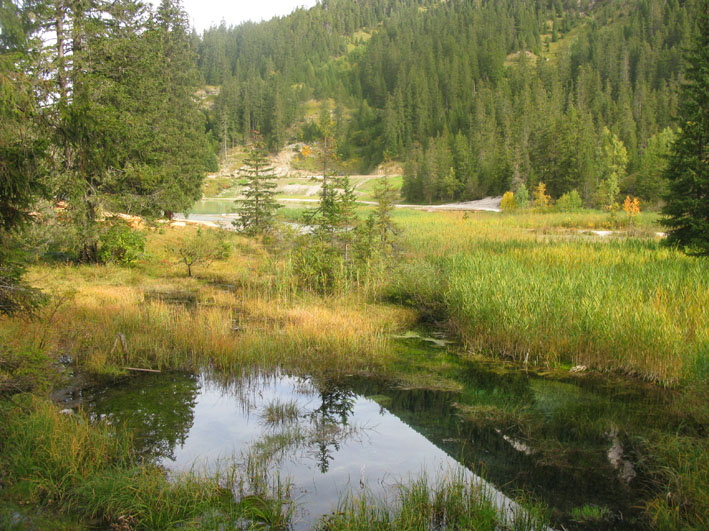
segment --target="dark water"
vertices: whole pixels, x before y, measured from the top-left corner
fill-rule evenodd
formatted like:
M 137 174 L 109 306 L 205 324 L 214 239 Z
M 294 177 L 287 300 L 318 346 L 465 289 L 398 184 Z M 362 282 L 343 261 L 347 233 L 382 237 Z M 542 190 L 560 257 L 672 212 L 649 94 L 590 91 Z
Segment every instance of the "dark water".
M 269 471 L 266 483 L 291 481 L 290 496 L 297 502 L 296 521 L 299 528 L 309 528 L 318 517 L 333 511 L 345 492 L 366 489 L 380 496 L 390 495 L 396 483 L 425 474 L 430 480 L 458 474 L 477 482 L 482 475 L 500 506 L 513 504 L 509 498 L 520 496 L 542 502 L 552 509 L 553 524 L 567 528 L 643 528 L 639 506 L 649 491 L 637 443 L 648 426 L 671 426 L 672 420 L 662 415 L 664 396 L 643 385 L 630 388 L 611 381 L 578 377 L 560 381 L 502 369 L 497 364 L 463 363 L 443 349 L 432 349 L 421 342 L 411 356 L 447 360 L 450 366 L 445 377 L 459 385 L 457 392 L 408 388 L 389 380 L 357 378 L 327 381 L 285 375 L 246 375 L 240 378 L 172 373 L 135 375 L 108 386 L 83 392 L 83 406 L 92 416 L 128 426 L 134 430 L 139 451 L 170 470 L 212 473 L 231 467 L 243 471 L 256 462 Z M 590 521 L 579 516 L 582 507 L 601 509 L 604 518 Z M 267 413 L 289 404 L 289 419 L 273 419 Z M 253 487 L 241 485 L 243 493 Z

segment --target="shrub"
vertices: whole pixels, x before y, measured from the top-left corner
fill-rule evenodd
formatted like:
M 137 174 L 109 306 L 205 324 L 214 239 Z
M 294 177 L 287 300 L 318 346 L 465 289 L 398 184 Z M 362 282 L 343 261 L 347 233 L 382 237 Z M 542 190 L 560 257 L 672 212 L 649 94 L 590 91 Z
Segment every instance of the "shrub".
M 544 182 L 540 182 L 535 189 L 534 194 L 534 205 L 539 208 L 546 208 L 549 204 L 550 196 L 546 194 L 546 186 Z
M 623 204 L 623 209 L 628 216 L 631 223 L 633 223 L 635 216 L 640 213 L 640 200 L 636 197 L 631 199 L 631 196 L 627 196 Z
M 515 210 L 517 205 L 516 206 L 515 198 L 514 194 L 510 191 L 509 191 L 504 194 L 500 204 L 500 209 L 504 212 Z
M 146 238 L 143 232 L 133 230 L 125 223 L 121 221 L 112 223 L 108 229 L 99 237 L 99 261 L 103 263 L 114 263 L 122 265 L 128 265 L 136 261 L 144 253 Z
M 56 360 L 43 350 L 29 346 L 25 346 L 17 348 L 8 345 L 0 346 L 0 396 L 23 392 L 44 393 L 60 381 L 61 375 L 55 366 Z
M 207 265 L 215 260 L 228 258 L 231 253 L 231 247 L 224 237 L 222 231 L 206 230 L 199 228 L 196 232 L 184 237 L 178 244 L 170 248 L 171 252 L 179 257 L 179 260 L 186 265 L 188 272 L 188 276 L 192 277 L 192 267 L 197 264 L 202 264 Z
M 582 200 L 578 192 L 575 189 L 571 191 L 564 194 L 557 200 L 556 205 L 556 209 L 563 212 L 573 211 L 577 211 L 581 209 L 583 205 Z
M 610 176 L 599 183 L 596 193 L 596 203 L 599 208 L 612 212 L 618 209 L 617 198 L 620 191 L 617 175 L 611 174 Z
M 515 202 L 518 208 L 526 208 L 529 204 L 529 193 L 525 184 L 523 182 L 515 192 L 514 195 Z

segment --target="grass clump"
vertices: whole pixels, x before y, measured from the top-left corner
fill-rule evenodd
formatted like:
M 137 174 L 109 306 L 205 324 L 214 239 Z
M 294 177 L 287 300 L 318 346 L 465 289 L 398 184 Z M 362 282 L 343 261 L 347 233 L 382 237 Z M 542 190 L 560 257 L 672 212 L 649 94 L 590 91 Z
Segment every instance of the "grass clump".
M 658 493 L 652 500 L 647 503 L 646 509 L 656 529 L 707 529 L 709 525 L 709 455 L 709 442 L 704 438 L 666 435 L 653 442 L 655 481 Z
M 33 392 L 39 394 L 46 394 L 55 385 L 61 381 L 61 371 L 57 368 L 55 359 L 43 349 L 25 344 L 14 346 L 9 345 L 5 340 L 9 339 L 0 331 L 0 397 L 20 392 Z
M 212 514 L 216 508 L 224 525 L 239 517 L 238 507 L 232 500 L 231 492 L 220 487 L 218 479 L 203 479 L 188 475 L 169 482 L 163 470 L 153 466 L 143 466 L 132 458 L 130 436 L 106 424 L 90 424 L 85 416 L 61 414 L 51 402 L 25 394 L 18 394 L 10 401 L 3 402 L 0 409 L 0 434 L 3 444 L 0 464 L 4 472 L 2 499 L 48 507 L 64 515 L 78 514 L 89 520 L 97 519 L 108 525 L 120 528 L 169 529 L 182 524 L 197 523 L 207 514 Z
M 518 507 L 506 513 L 495 504 L 493 494 L 482 483 L 469 481 L 458 475 L 435 483 L 424 477 L 410 483 L 397 485 L 393 500 L 378 499 L 368 494 L 346 497 L 333 515 L 321 519 L 320 529 L 331 531 L 368 529 L 373 530 L 411 530 L 454 529 L 496 530 L 505 529 L 523 530 L 545 528 L 546 518 L 538 511 L 525 511 Z
M 600 524 L 608 520 L 612 517 L 611 511 L 606 507 L 588 504 L 572 509 L 571 514 L 572 520 L 580 524 Z

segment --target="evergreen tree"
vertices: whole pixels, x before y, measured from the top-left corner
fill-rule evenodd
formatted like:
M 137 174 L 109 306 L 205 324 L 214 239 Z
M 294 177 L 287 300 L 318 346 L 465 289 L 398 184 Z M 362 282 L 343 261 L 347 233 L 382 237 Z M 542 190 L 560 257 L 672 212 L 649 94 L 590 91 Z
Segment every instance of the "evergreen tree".
M 322 103 L 335 98 L 336 135 L 341 156 L 360 162 L 364 172 L 388 158 L 401 159 L 418 145 L 435 147 L 415 179 L 407 179 L 406 198 L 418 201 L 437 201 L 452 194 L 454 199 L 468 199 L 517 187 L 520 179 L 532 183 L 542 178 L 555 198 L 575 188 L 589 204 L 599 183 L 596 155 L 599 133 L 605 126 L 622 140 L 628 155 L 627 176 L 619 180 L 620 187 L 632 191 L 648 139 L 673 123 L 680 71 L 677 65 L 680 48 L 685 45 L 688 24 L 697 10 L 698 1 L 633 0 L 625 16 L 618 17 L 618 2 L 563 2 L 504 0 L 493 2 L 439 2 L 435 0 L 371 0 L 356 3 L 366 14 L 353 15 L 351 2 L 324 2 L 308 10 L 266 23 L 213 28 L 204 33 L 200 63 L 204 76 L 210 76 L 218 55 L 243 91 L 237 95 L 224 89 L 218 99 L 229 98 L 228 108 L 241 109 L 231 128 L 249 130 L 258 125 L 271 140 L 281 135 L 273 93 L 276 87 L 285 107 L 302 105 L 313 96 Z M 575 33 L 567 52 L 552 58 L 541 51 L 541 34 L 555 31 L 560 41 Z M 439 165 L 442 137 L 453 154 L 453 165 Z M 352 40 L 352 32 L 361 28 L 372 36 L 366 41 Z M 218 107 L 211 122 L 216 137 L 220 137 Z M 294 121 L 295 110 L 283 112 L 285 128 Z M 454 185 L 449 172 L 451 166 L 460 185 Z M 542 57 L 530 61 L 527 49 Z M 336 106 L 351 107 L 355 112 L 344 112 Z M 342 116 L 350 120 L 349 127 L 342 127 Z M 317 32 L 324 24 L 328 32 Z
M 216 166 L 215 155 L 207 141 L 205 118 L 194 98 L 194 94 L 200 83 L 199 73 L 196 67 L 197 56 L 190 37 L 189 19 L 179 0 L 161 0 L 150 29 L 154 32 L 143 37 L 148 41 L 147 53 L 153 54 L 153 59 L 157 64 L 155 76 L 147 90 L 157 92 L 154 113 L 141 112 L 142 120 L 154 132 L 151 142 L 141 144 L 142 155 L 150 167 L 147 174 L 155 176 L 155 182 L 143 182 L 139 189 L 154 204 L 143 206 L 143 213 L 166 213 L 169 217 L 172 212 L 187 210 L 201 195 L 201 186 L 207 170 Z M 155 120 L 161 125 L 156 128 L 149 123 Z M 138 94 L 137 98 L 145 98 L 146 94 Z
M 337 210 L 337 218 L 336 222 L 338 229 L 337 233 L 339 245 L 343 249 L 345 262 L 351 261 L 351 248 L 354 237 L 353 230 L 357 224 L 356 203 L 356 197 L 354 191 L 354 187 L 347 175 L 338 180 L 337 184 L 340 190 L 338 195 Z
M 31 29 L 19 6 L 12 2 L 4 1 L 0 4 L 0 315 L 32 312 L 41 300 L 40 293 L 23 282 L 24 263 L 15 238 L 15 230 L 31 220 L 28 212 L 35 200 L 41 197 L 47 197 L 48 189 L 43 180 L 47 162 L 48 144 L 34 96 L 37 82 L 21 70 L 22 62 L 28 58 L 28 33 Z
M 265 148 L 260 139 L 253 143 L 248 155 L 244 161 L 244 166 L 241 170 L 241 176 L 247 180 L 243 194 L 246 198 L 238 201 L 239 206 L 238 211 L 240 217 L 238 221 L 234 222 L 238 229 L 250 235 L 264 234 L 272 231 L 275 221 L 275 211 L 281 207 L 275 199 L 276 193 L 275 189 L 277 176 L 273 174 L 273 168 L 269 164 Z
M 392 211 L 394 210 L 398 195 L 396 191 L 392 186 L 387 176 L 378 180 L 373 196 L 377 204 L 373 215 L 374 219 L 375 241 L 379 252 L 386 255 L 390 254 L 393 248 L 393 237 L 397 234 L 398 230 L 392 218 Z
M 35 31 L 39 42 L 24 65 L 27 71 L 43 81 L 34 92 L 45 131 L 44 138 L 50 145 L 52 167 L 46 169 L 53 177 L 54 195 L 69 202 L 67 217 L 73 221 L 79 237 L 76 252 L 81 261 L 97 261 L 100 227 L 98 221 L 103 209 L 154 215 L 188 208 L 201 194 L 201 184 L 211 153 L 206 138 L 202 115 L 193 99 L 197 81 L 195 62 L 186 15 L 176 0 L 163 0 L 156 14 L 137 0 L 94 0 L 90 2 L 62 0 L 58 2 L 32 2 L 27 7 L 38 21 Z M 41 42 L 49 30 L 57 36 L 53 43 L 44 47 Z
M 666 197 L 667 204 L 662 212 L 667 216 L 664 221 L 669 228 L 667 243 L 682 247 L 690 254 L 709 255 L 709 2 L 702 0 L 701 11 L 697 27 L 698 32 L 691 48 L 686 55 L 687 66 L 680 107 L 680 131 L 672 145 L 670 158 L 664 176 L 669 182 L 669 193 Z
M 45 167 L 48 144 L 34 96 L 37 83 L 18 68 L 20 62 L 28 56 L 25 47 L 26 38 L 22 29 L 19 10 L 13 3 L 8 3 L 2 22 L 3 26 L 0 43 L 0 230 L 9 230 L 27 219 L 27 210 L 35 199 L 47 191 L 42 179 Z
M 663 175 L 668 162 L 671 146 L 676 133 L 669 127 L 651 137 L 642 153 L 635 183 L 633 192 L 647 202 L 657 202 L 668 194 L 668 182 Z

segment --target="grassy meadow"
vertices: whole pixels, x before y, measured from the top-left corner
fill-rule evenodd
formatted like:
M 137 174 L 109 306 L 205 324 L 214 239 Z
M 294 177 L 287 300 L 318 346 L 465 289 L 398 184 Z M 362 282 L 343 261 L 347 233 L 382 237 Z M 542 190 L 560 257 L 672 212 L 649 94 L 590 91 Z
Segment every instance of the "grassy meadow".
M 427 310 L 432 319 L 445 321 L 466 343 L 467 350 L 543 366 L 583 365 L 602 370 L 617 370 L 669 386 L 685 380 L 701 380 L 709 376 L 709 263 L 663 246 L 652 213 L 639 218 L 634 226 L 603 236 L 590 231 L 617 227 L 606 213 L 502 215 L 477 213 L 466 216 L 459 213 L 407 213 L 399 218 L 409 259 L 389 287 L 391 299 Z
M 244 367 L 269 369 L 283 367 L 306 374 L 376 369 L 387 357 L 386 334 L 415 321 L 414 311 L 386 304 L 373 304 L 359 291 L 333 299 L 298 293 L 296 282 L 289 270 L 287 257 L 272 257 L 259 244 L 231 235 L 234 251 L 228 259 L 195 268 L 195 277 L 189 278 L 185 267 L 165 250 L 196 228 L 179 228 L 151 234 L 145 259 L 135 267 L 54 265 L 34 267 L 27 278 L 52 293 L 52 301 L 38 320 L 11 320 L 4 322 L 0 332 L 3 342 L 16 348 L 60 350 L 70 354 L 77 366 L 96 373 L 117 373 L 125 366 L 158 369 L 198 370 L 208 366 L 225 371 L 240 371 Z M 126 345 L 115 342 L 120 333 L 126 338 Z
M 26 277 L 51 297 L 36 319 L 0 319 L 0 390 L 4 396 L 0 410 L 0 468 L 5 471 L 0 499 L 10 510 L 0 511 L 0 523 L 11 527 L 14 512 L 25 515 L 27 503 L 61 515 L 60 523 L 69 529 L 104 522 L 124 528 L 231 525 L 241 517 L 274 528 L 286 528 L 287 512 L 278 497 L 234 504 L 222 478 L 187 477 L 169 482 L 160 470 L 141 465 L 131 453 L 130 435 L 78 415 L 61 415 L 46 397 L 63 379 L 56 369 L 60 356 L 68 356 L 70 369 L 106 379 L 126 374 L 126 367 L 160 370 L 215 371 L 238 374 L 247 369 L 282 370 L 301 375 L 396 374 L 404 364 L 391 338 L 424 322 L 442 327 L 462 342 L 460 357 L 503 359 L 526 368 L 560 374 L 575 366 L 650 381 L 674 396 L 695 429 L 650 441 L 658 484 L 664 492 L 647 505 L 648 519 L 660 528 L 703 527 L 709 505 L 706 426 L 709 337 L 709 261 L 685 256 L 662 245 L 656 215 L 642 214 L 632 226 L 597 212 L 496 214 L 397 210 L 394 217 L 400 229 L 397 260 L 362 277 L 343 279 L 328 296 L 304 290 L 293 273 L 289 237 L 277 237 L 267 244 L 228 234 L 231 257 L 195 267 L 192 278 L 168 249 L 196 228 L 150 229 L 146 254 L 132 267 L 37 263 Z M 465 526 L 478 521 L 485 528 L 500 528 L 501 520 L 480 492 L 456 482 L 437 490 L 416 483 L 402 490 L 394 513 L 366 498 L 344 500 L 340 515 L 323 524 L 325 529 L 426 528 L 444 512 Z M 435 370 L 422 360 L 399 378 L 419 385 L 439 385 Z M 298 219 L 298 209 L 288 209 L 287 218 Z M 612 234 L 598 236 L 593 230 L 610 230 Z M 31 515 L 41 527 L 41 512 Z

